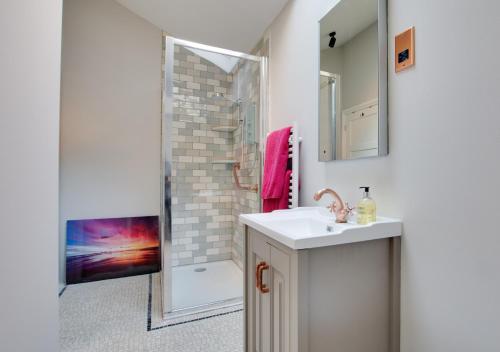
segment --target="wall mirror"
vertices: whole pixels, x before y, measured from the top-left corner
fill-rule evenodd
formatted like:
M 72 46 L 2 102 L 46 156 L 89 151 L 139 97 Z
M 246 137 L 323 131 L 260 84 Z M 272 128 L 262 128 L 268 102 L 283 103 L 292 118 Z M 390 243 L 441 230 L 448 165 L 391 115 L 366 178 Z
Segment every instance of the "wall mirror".
M 388 155 L 387 76 L 387 11 L 386 0 L 340 0 L 320 21 L 319 120 L 319 161 L 345 160 Z

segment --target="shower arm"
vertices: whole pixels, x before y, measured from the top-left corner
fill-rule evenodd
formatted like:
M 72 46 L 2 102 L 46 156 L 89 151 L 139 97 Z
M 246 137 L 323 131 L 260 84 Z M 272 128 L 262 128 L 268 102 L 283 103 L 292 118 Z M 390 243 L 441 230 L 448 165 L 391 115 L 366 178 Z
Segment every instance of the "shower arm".
M 258 184 L 248 185 L 241 185 L 239 179 L 239 177 L 237 171 L 241 169 L 240 168 L 241 166 L 239 162 L 235 162 L 233 165 L 233 176 L 236 186 L 237 189 L 251 191 L 257 193 L 258 191 Z

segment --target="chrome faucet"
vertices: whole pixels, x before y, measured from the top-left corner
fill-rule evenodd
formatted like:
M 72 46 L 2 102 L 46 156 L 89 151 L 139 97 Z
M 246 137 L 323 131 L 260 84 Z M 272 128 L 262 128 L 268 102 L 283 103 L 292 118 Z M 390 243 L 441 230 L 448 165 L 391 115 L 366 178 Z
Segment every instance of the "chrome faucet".
M 335 215 L 337 223 L 347 223 L 347 217 L 351 212 L 354 208 L 350 208 L 348 204 L 343 201 L 337 193 L 333 190 L 329 188 L 325 188 L 315 193 L 313 197 L 315 201 L 319 201 L 324 194 L 329 194 L 333 196 L 334 200 L 330 206 L 326 207 Z

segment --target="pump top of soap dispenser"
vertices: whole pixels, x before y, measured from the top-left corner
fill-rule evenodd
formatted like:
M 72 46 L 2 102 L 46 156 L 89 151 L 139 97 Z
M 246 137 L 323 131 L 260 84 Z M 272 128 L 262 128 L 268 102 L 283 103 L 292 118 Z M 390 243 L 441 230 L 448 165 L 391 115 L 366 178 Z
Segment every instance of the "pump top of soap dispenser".
M 366 186 L 362 186 L 358 188 L 363 189 L 364 189 L 364 196 L 362 197 L 369 197 L 369 191 L 370 187 Z

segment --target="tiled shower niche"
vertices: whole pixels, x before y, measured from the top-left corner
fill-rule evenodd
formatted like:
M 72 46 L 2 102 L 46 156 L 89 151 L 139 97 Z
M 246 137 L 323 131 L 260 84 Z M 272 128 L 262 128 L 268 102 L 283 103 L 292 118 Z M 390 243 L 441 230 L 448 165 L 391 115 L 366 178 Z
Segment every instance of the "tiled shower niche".
M 260 177 L 260 160 L 258 150 L 258 106 L 259 68 L 258 63 L 248 62 L 236 63 L 229 73 L 192 51 L 180 46 L 175 46 L 174 61 L 174 112 L 171 135 L 172 143 L 172 265 L 176 266 L 232 259 L 241 267 L 243 234 L 237 216 L 244 212 L 258 212 L 260 207 L 257 193 L 235 189 L 232 173 L 232 168 L 235 161 L 241 162 L 240 181 L 245 184 L 257 184 Z M 243 120 L 251 122 L 243 125 Z M 244 143 L 240 143 L 243 135 Z

